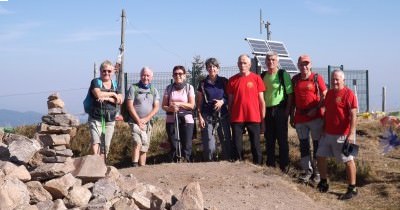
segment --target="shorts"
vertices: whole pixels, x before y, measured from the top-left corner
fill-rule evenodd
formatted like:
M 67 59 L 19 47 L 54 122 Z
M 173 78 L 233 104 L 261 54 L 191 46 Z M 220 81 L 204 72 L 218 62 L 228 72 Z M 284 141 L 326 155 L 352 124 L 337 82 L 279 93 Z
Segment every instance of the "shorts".
M 308 139 L 311 132 L 311 137 L 313 141 L 318 141 L 321 137 L 321 136 L 323 129 L 323 120 L 320 118 L 319 118 L 306 122 L 300 123 L 296 123 L 296 127 L 295 125 L 297 135 L 299 139 Z
M 99 144 L 102 146 L 103 146 L 101 143 L 101 136 L 102 130 L 101 121 L 96 120 L 90 117 L 89 117 L 88 121 L 90 134 L 91 136 L 91 144 Z M 111 141 L 114 131 L 115 121 L 111 121 L 113 122 L 106 122 L 105 129 L 106 127 L 105 136 L 105 150 L 106 150 L 105 154 L 107 155 L 109 151 Z
M 347 158 L 342 152 L 342 147 L 345 140 L 347 136 L 345 135 L 334 135 L 326 134 L 320 139 L 317 153 L 317 157 L 334 157 L 338 160 L 336 161 L 341 161 L 344 163 L 355 159 L 354 158 L 351 154 Z
M 135 146 L 139 145 L 141 146 L 140 151 L 143 152 L 147 152 L 149 148 L 150 144 L 150 140 L 152 127 L 149 123 L 147 125 L 146 123 L 145 129 L 144 131 L 140 129 L 138 125 L 135 123 L 129 123 L 131 129 L 132 143 Z

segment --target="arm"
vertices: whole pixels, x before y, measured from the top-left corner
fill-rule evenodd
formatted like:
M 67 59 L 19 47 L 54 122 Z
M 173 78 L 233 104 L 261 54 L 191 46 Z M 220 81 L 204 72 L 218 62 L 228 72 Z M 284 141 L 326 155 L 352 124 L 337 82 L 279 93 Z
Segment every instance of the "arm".
M 228 94 L 228 111 L 231 112 L 233 103 L 233 95 L 232 94 Z
M 347 137 L 347 139 L 348 139 L 350 143 L 355 143 L 356 123 L 357 125 L 357 110 L 358 109 L 354 108 L 350 110 L 350 132 Z
M 178 108 L 170 104 L 168 104 L 169 96 L 165 94 L 164 94 L 162 102 L 162 109 L 167 112 L 174 112 L 178 111 Z
M 197 91 L 197 98 L 196 105 L 198 113 L 200 127 L 203 128 L 205 127 L 205 122 L 203 117 L 202 116 L 201 111 L 203 100 L 203 94 L 199 91 Z
M 259 97 L 259 105 L 261 117 L 261 118 L 262 123 L 266 115 L 266 107 L 264 99 L 263 92 L 259 92 L 258 99 Z
M 285 111 L 285 115 L 288 116 L 289 116 L 290 113 L 292 108 L 293 100 L 293 93 L 289 93 L 291 94 L 287 94 L 287 102 Z

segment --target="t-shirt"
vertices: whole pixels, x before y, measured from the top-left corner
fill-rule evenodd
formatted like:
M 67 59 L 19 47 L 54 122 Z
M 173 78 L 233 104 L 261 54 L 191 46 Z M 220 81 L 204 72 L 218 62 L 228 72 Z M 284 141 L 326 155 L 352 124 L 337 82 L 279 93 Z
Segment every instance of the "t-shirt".
M 189 88 L 185 87 L 180 90 L 176 90 L 173 86 L 172 91 L 170 96 L 169 93 L 169 88 L 167 87 L 164 92 L 164 97 L 170 97 L 169 100 L 169 102 L 183 102 L 188 103 L 189 99 L 188 98 L 188 94 L 187 90 L 188 88 L 190 98 L 191 97 L 195 97 L 194 89 L 192 85 L 189 85 Z M 186 115 L 185 116 L 185 122 L 188 123 L 194 123 L 193 115 L 192 114 L 188 114 Z M 167 113 L 166 118 L 166 122 L 168 123 L 172 123 L 176 120 L 173 119 L 175 118 L 174 115 L 168 115 Z M 182 108 L 181 107 L 179 111 L 186 111 Z
M 348 135 L 350 131 L 350 125 L 351 109 L 355 109 L 358 107 L 358 103 L 356 97 L 352 91 L 349 88 L 345 87 L 342 89 L 337 91 L 333 89 L 328 90 L 325 100 L 325 105 L 326 109 L 325 116 L 325 125 L 324 130 L 327 134 L 336 135 Z
M 233 95 L 233 100 L 232 107 L 230 107 L 231 122 L 253 122 L 257 123 L 261 122 L 261 115 L 260 108 L 259 93 L 264 91 L 265 87 L 259 75 L 252 72 L 246 76 L 239 74 L 234 75 L 229 79 L 227 87 L 227 92 L 229 95 Z
M 155 88 L 149 88 L 145 89 L 140 87 L 136 84 L 135 86 L 131 85 L 128 91 L 127 99 L 132 100 L 133 100 L 133 104 L 136 112 L 140 118 L 146 117 L 153 109 L 153 106 L 155 102 L 160 100 L 159 91 Z M 130 117 L 129 122 L 134 122 L 132 118 L 133 117 Z M 153 93 L 152 94 L 151 89 L 153 89 Z
M 305 80 L 301 79 L 301 75 L 299 74 L 295 75 L 292 80 L 293 84 L 294 93 L 296 110 L 295 117 L 295 123 L 301 123 L 310 121 L 318 118 L 322 118 L 322 113 L 321 108 L 317 111 L 315 116 L 310 116 L 312 117 L 306 115 L 306 111 L 316 107 L 320 100 L 320 95 L 318 95 L 326 90 L 326 86 L 324 81 L 321 75 L 317 75 L 317 84 L 319 88 L 319 93 L 316 86 L 314 82 L 314 77 L 315 73 L 311 73 L 309 77 Z
M 279 75 L 278 74 L 278 70 L 277 72 L 272 74 L 266 73 L 263 79 L 263 83 L 266 87 L 266 91 L 264 91 L 264 99 L 267 107 L 270 107 L 278 105 L 281 101 L 285 99 L 284 92 L 283 88 L 286 88 L 286 94 L 290 94 L 293 92 L 291 80 L 290 76 L 287 72 L 283 72 L 283 76 L 284 84 L 280 85 Z
M 215 99 L 219 100 L 223 99 L 224 100 L 224 104 L 221 108 L 221 114 L 223 115 L 227 113 L 227 97 L 225 93 L 225 86 L 227 83 L 228 79 L 224 77 L 217 76 L 217 78 L 214 84 L 212 84 L 208 77 L 204 79 L 204 80 L 200 82 L 197 91 L 201 92 L 201 93 L 205 94 L 208 102 L 207 104 L 203 96 L 203 102 L 201 106 L 201 111 L 207 115 L 211 115 L 214 111 L 214 104 L 213 100 Z M 202 84 L 203 82 L 204 86 L 203 84 L 205 93 L 203 93 Z

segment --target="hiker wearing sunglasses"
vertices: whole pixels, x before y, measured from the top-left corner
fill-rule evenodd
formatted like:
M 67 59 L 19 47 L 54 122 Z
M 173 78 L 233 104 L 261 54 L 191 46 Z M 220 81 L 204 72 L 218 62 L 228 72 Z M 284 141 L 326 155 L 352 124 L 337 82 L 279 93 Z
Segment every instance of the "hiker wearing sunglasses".
M 172 73 L 173 79 L 173 83 L 167 86 L 163 95 L 162 108 L 166 113 L 166 129 L 169 141 L 171 145 L 171 152 L 170 150 L 171 161 L 178 162 L 182 161 L 191 162 L 192 160 L 192 140 L 194 125 L 193 110 L 195 106 L 195 95 L 193 86 L 186 82 L 186 69 L 182 66 L 174 66 Z
M 354 159 L 355 154 L 349 153 L 350 144 L 355 144 L 355 139 L 357 111 L 358 104 L 356 96 L 354 94 L 344 83 L 345 76 L 343 70 L 337 69 L 332 72 L 331 81 L 331 89 L 327 92 L 325 100 L 324 134 L 320 140 L 317 152 L 317 159 L 321 180 L 317 186 L 318 190 L 324 193 L 329 190 L 329 185 L 327 181 L 327 157 L 334 157 L 345 164 L 348 185 L 347 192 L 339 197 L 339 199 L 344 200 L 350 199 L 357 195 L 356 182 L 356 167 Z
M 116 113 L 117 113 L 116 104 L 122 104 L 123 98 L 121 94 L 117 92 L 116 82 L 111 80 L 114 73 L 114 66 L 110 61 L 106 60 L 100 66 L 100 77 L 92 80 L 90 85 L 89 92 L 94 100 L 91 105 L 88 121 L 91 138 L 91 145 L 92 153 L 104 156 L 108 154 L 111 141 L 114 130 Z

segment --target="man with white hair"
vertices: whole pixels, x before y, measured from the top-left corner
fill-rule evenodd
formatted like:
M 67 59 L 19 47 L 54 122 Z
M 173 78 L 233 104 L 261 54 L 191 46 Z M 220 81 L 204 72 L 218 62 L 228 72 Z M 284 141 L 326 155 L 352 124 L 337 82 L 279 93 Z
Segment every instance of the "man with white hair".
M 129 123 L 131 130 L 133 147 L 132 150 L 132 167 L 141 166 L 146 165 L 146 154 L 149 148 L 150 144 L 151 132 L 152 128 L 151 121 L 152 117 L 157 113 L 159 109 L 159 105 L 160 97 L 157 89 L 152 86 L 151 82 L 153 78 L 153 74 L 152 70 L 148 67 L 143 67 L 140 73 L 140 81 L 137 83 L 130 86 L 127 97 L 127 109 L 129 113 Z
M 343 70 L 337 69 L 332 72 L 331 83 L 331 89 L 326 93 L 325 104 L 324 135 L 320 140 L 317 152 L 317 159 L 321 180 L 317 187 L 320 192 L 327 192 L 329 188 L 327 180 L 327 157 L 334 157 L 339 161 L 345 162 L 348 185 L 347 192 L 339 197 L 339 199 L 344 200 L 350 199 L 358 194 L 355 186 L 356 182 L 356 167 L 353 155 L 345 152 L 343 149 L 345 145 L 349 145 L 349 143 L 355 143 L 356 118 L 358 103 L 355 95 L 344 83 L 345 76 Z

